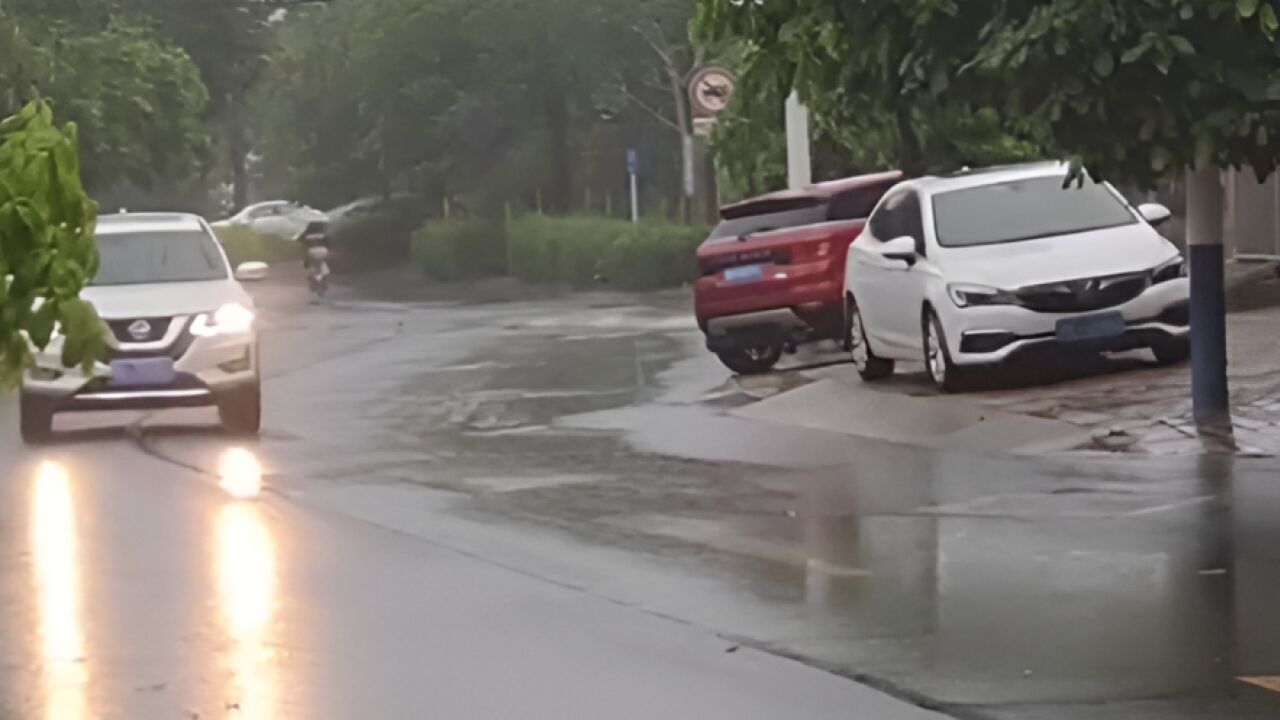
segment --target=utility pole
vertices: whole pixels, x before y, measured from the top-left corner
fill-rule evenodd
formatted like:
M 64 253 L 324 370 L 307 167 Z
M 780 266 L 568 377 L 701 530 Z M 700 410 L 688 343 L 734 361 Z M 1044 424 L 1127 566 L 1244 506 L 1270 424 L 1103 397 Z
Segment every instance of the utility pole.
M 793 91 L 786 101 L 785 114 L 787 149 L 788 179 L 789 187 L 795 189 L 804 187 L 812 183 L 812 175 L 808 109 L 802 103 L 797 93 Z

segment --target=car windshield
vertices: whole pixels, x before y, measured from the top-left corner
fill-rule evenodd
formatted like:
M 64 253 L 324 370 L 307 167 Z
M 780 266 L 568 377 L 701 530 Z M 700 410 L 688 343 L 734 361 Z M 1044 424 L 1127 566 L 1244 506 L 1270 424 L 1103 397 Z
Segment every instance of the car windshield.
M 1082 187 L 1071 186 L 1064 189 L 1061 175 L 1014 181 L 937 194 L 933 198 L 934 221 L 938 242 L 945 247 L 960 247 L 1014 242 L 1077 233 L 1136 223 L 1136 218 L 1129 209 L 1106 185 L 1087 180 Z
M 222 280 L 229 276 L 226 264 L 213 239 L 199 230 L 157 231 L 101 234 L 97 239 L 100 256 L 99 269 L 91 284 L 95 286 Z
M 712 242 L 734 239 L 745 235 L 824 222 L 827 220 L 828 207 L 825 203 L 770 213 L 753 215 L 725 220 L 716 226 L 707 241 Z

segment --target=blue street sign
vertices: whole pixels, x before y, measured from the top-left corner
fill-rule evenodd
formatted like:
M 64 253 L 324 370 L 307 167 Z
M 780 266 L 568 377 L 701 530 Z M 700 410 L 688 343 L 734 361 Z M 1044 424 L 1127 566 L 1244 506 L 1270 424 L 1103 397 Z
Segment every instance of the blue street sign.
M 627 169 L 628 173 L 633 175 L 637 173 L 638 167 L 638 155 L 636 150 L 628 150 L 626 158 L 627 164 Z

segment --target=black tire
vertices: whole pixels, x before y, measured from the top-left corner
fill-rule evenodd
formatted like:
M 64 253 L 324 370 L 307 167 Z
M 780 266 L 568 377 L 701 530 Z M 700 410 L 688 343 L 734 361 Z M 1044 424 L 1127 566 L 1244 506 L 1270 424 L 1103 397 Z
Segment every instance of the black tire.
M 923 318 L 923 356 L 927 372 L 935 387 L 942 392 L 949 393 L 961 392 L 968 387 L 968 374 L 965 369 L 956 365 L 951 358 L 946 340 L 945 333 L 935 312 L 930 308 L 925 311 Z
M 1174 365 L 1183 363 L 1189 360 L 1191 355 L 1191 347 L 1189 337 L 1170 340 L 1153 345 L 1151 349 L 1158 363 L 1165 365 Z
M 47 400 L 24 391 L 19 395 L 20 423 L 20 432 L 23 442 L 30 445 L 37 445 L 48 441 L 52 435 L 52 425 L 54 413 L 52 404 Z
M 755 375 L 769 372 L 780 360 L 784 351 L 784 345 L 779 343 L 762 345 L 749 348 L 737 348 L 719 351 L 717 355 L 723 364 L 735 373 L 742 375 Z
M 261 386 L 259 381 L 249 386 L 225 392 L 218 399 L 219 418 L 225 430 L 235 435 L 250 436 L 257 436 L 261 429 Z
M 859 308 L 851 297 L 846 303 L 846 330 L 845 345 L 853 357 L 854 365 L 863 381 L 872 382 L 892 376 L 895 369 L 894 361 L 877 357 L 870 348 Z

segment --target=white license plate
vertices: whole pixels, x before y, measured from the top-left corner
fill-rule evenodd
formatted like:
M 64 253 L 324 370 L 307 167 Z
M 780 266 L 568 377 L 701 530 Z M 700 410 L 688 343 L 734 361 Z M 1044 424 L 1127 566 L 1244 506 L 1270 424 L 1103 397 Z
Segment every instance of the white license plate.
M 147 358 L 132 360 L 115 360 L 110 363 L 111 376 L 109 386 L 119 388 L 152 387 L 171 385 L 176 377 L 173 360 L 169 358 Z
M 764 265 L 754 265 L 750 266 L 731 268 L 724 271 L 724 278 L 726 282 L 733 283 L 741 283 L 757 281 L 764 277 Z

